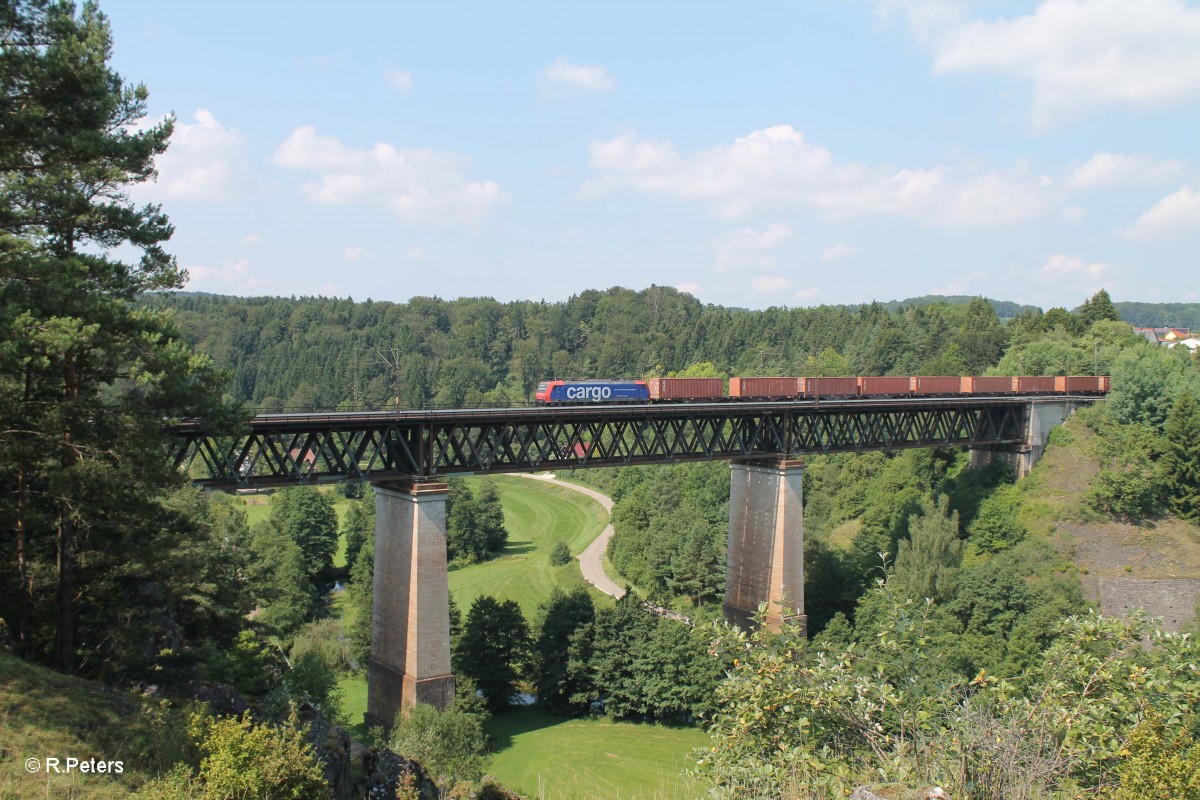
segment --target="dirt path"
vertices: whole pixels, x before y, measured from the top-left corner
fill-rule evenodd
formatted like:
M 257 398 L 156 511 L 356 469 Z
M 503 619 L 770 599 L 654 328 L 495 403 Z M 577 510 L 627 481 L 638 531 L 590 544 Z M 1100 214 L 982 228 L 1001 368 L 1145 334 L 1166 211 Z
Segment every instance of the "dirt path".
M 609 541 L 615 532 L 611 522 L 613 503 L 610 498 L 596 491 L 573 484 L 555 479 L 552 474 L 522 474 L 523 477 L 550 483 L 583 493 L 594 499 L 602 505 L 609 516 L 609 524 L 601 533 L 578 557 L 584 578 L 602 592 L 616 598 L 624 596 L 624 589 L 609 578 L 602 567 L 602 559 Z

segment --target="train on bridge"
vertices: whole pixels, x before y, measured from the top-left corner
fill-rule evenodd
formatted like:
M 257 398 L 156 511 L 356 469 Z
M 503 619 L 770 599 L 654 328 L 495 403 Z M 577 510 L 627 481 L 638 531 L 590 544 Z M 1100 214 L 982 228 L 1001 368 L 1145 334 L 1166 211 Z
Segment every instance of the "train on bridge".
M 727 382 L 721 378 L 655 378 L 643 380 L 547 380 L 538 385 L 535 397 L 536 405 L 600 404 L 617 403 L 736 401 L 785 401 L 864 398 L 985 396 L 1076 395 L 1096 396 L 1108 393 L 1110 378 L 1105 376 L 857 376 L 853 377 L 730 377 Z

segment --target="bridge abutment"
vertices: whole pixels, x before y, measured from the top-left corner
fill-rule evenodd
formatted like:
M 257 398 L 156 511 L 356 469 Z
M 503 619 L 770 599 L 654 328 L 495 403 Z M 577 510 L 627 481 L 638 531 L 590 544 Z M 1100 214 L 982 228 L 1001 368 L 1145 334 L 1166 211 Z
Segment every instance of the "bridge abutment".
M 1022 423 L 1022 442 L 1018 447 L 974 448 L 970 450 L 971 467 L 981 467 L 999 459 L 1009 464 L 1018 478 L 1026 477 L 1042 456 L 1052 430 L 1065 422 L 1074 411 L 1076 403 L 1068 398 L 1063 400 L 1031 402 L 1025 405 Z
M 382 483 L 375 486 L 376 508 L 372 624 L 372 651 L 369 664 L 367 724 L 390 728 L 398 712 L 422 702 L 445 710 L 455 697 L 450 658 L 449 601 L 446 554 L 446 499 L 449 487 L 443 483 L 396 483 Z
M 731 623 L 745 627 L 761 602 L 767 604 L 765 624 L 768 629 L 779 630 L 785 620 L 792 620 L 805 627 L 804 598 L 802 478 L 805 462 L 797 459 L 765 458 L 732 461 L 726 584 L 724 614 Z

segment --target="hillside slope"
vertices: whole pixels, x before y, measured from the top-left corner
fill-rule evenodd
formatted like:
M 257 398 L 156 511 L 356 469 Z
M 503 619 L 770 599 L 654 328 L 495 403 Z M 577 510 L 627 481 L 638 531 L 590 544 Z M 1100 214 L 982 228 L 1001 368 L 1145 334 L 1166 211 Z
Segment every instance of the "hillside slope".
M 171 756 L 172 739 L 156 706 L 131 694 L 115 691 L 96 683 L 67 676 L 28 663 L 0 651 L 0 798 L 73 798 L 77 800 L 124 798 L 166 764 L 161 758 Z M 121 762 L 121 773 L 85 774 L 77 769 L 66 773 L 66 759 Z M 48 771 L 47 759 L 59 758 L 61 772 Z M 35 766 L 30 759 L 37 759 L 36 772 L 26 768 Z
M 1090 452 L 1096 435 L 1077 419 L 1072 419 L 1052 437 L 1050 446 L 1025 483 L 1026 500 L 1021 517 L 1033 535 L 1044 537 L 1079 573 L 1086 598 L 1107 614 L 1119 615 L 1138 606 L 1152 615 L 1163 617 L 1165 628 L 1179 630 L 1193 617 L 1200 592 L 1200 528 L 1168 515 L 1134 522 L 1109 518 L 1089 509 L 1084 501 L 1091 480 L 1100 469 Z

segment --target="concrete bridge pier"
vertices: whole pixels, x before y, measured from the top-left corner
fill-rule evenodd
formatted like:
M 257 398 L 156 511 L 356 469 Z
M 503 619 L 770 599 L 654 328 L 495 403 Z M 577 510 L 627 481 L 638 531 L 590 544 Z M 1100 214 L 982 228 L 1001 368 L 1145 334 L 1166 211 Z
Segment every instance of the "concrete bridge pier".
M 367 724 L 390 728 L 398 712 L 422 702 L 445 710 L 455 697 L 450 658 L 449 601 L 446 554 L 446 484 L 390 482 L 375 485 L 376 508 L 372 624 L 372 651 L 369 663 Z
M 805 462 L 797 459 L 765 458 L 732 461 L 726 587 L 724 616 L 733 624 L 745 627 L 761 602 L 767 603 L 766 628 L 778 631 L 785 620 L 795 621 L 805 628 L 804 596 L 802 480 Z

